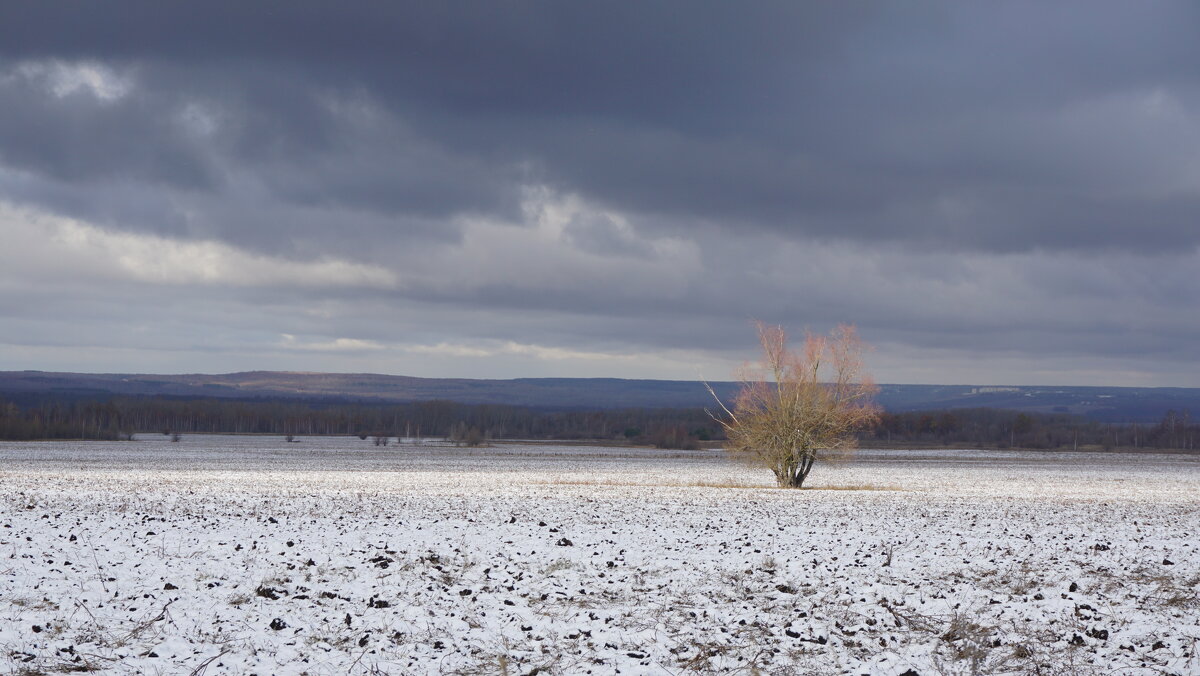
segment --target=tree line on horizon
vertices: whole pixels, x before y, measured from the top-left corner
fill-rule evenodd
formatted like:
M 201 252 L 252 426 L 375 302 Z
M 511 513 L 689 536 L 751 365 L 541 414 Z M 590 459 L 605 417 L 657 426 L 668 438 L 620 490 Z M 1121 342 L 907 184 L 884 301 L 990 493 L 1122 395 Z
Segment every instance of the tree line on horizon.
M 466 428 L 493 439 L 607 440 L 670 448 L 695 448 L 706 442 L 725 441 L 724 429 L 703 409 L 640 408 L 554 411 L 515 406 L 434 401 L 394 404 L 266 400 L 197 399 L 148 396 L 89 398 L 41 396 L 19 401 L 0 401 L 0 440 L 63 439 L 119 440 L 134 432 L 265 434 L 304 436 L 342 435 L 445 438 Z M 1196 450 L 1200 440 L 1200 422 L 1185 411 L 1167 411 L 1158 423 L 1107 423 L 1069 414 L 1026 413 L 1000 409 L 974 408 L 880 414 L 877 424 L 858 432 L 859 445 L 870 447 L 961 447 L 1051 449 L 1139 449 Z

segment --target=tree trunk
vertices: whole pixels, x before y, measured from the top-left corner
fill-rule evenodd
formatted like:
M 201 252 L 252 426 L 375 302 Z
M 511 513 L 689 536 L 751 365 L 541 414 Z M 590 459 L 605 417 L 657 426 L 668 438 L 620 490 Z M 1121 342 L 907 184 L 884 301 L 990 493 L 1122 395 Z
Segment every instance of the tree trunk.
M 815 461 L 815 453 L 807 452 L 796 452 L 786 459 L 782 466 L 775 471 L 777 483 L 781 488 L 801 488 L 809 473 Z

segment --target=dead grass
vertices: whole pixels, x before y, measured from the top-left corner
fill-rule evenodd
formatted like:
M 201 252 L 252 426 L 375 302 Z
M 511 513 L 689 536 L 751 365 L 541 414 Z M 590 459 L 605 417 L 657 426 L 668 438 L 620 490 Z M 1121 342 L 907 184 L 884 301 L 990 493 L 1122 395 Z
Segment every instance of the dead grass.
M 815 491 L 905 491 L 906 489 L 896 485 L 886 484 L 845 484 L 822 486 L 806 486 L 800 490 Z
M 557 479 L 555 480 L 533 481 L 532 484 L 550 486 L 557 485 L 570 486 L 624 487 L 712 488 L 729 489 L 782 490 L 793 490 L 770 484 L 755 484 L 732 480 L 716 481 L 705 481 L 699 480 L 672 482 L 668 481 L 649 482 L 611 479 Z M 904 491 L 909 490 L 897 485 L 861 483 L 857 484 L 843 484 L 806 486 L 798 490 L 809 491 Z
M 1141 566 L 1129 572 L 1126 583 L 1137 583 L 1148 589 L 1143 601 L 1144 607 L 1153 607 L 1192 608 L 1200 606 L 1200 594 L 1197 590 L 1200 585 L 1200 575 L 1194 575 L 1183 581 L 1172 575 Z
M 775 486 L 766 484 L 748 484 L 730 480 L 726 481 L 682 481 L 678 482 L 660 481 L 656 482 L 609 479 L 596 479 L 592 480 L 574 479 L 555 479 L 557 480 L 534 481 L 529 483 L 536 485 L 545 485 L 613 487 L 658 487 L 681 488 L 718 488 L 741 489 L 768 489 L 775 488 Z

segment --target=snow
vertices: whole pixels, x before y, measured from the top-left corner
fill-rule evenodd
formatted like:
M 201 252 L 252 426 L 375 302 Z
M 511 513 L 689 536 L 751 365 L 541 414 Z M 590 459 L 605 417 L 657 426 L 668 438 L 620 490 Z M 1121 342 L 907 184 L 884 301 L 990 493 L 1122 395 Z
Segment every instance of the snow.
M 155 434 L 132 442 L 0 443 L 0 669 L 29 673 L 89 669 L 97 673 L 511 673 L 676 673 L 689 672 L 898 674 L 1045 673 L 1200 674 L 1199 457 L 1182 455 L 1061 454 L 982 451 L 859 451 L 851 458 L 816 465 L 807 491 L 775 490 L 768 472 L 730 463 L 718 452 L 523 444 L 469 450 L 435 445 L 378 447 L 356 438 L 306 438 L 290 445 L 281 438 L 188 435 L 177 443 Z

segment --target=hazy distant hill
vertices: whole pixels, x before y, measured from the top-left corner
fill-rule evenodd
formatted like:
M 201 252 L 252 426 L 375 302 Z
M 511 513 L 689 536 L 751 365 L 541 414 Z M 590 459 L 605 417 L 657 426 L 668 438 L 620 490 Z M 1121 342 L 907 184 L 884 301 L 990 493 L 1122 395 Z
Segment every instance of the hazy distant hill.
M 648 380 L 547 378 L 500 380 L 423 378 L 372 374 L 344 374 L 281 372 L 247 372 L 215 375 L 89 374 L 24 371 L 20 372 L 0 372 L 0 393 L 31 393 L 160 395 L 235 398 L 260 397 L 288 397 L 334 399 L 360 399 L 403 402 L 439 399 L 476 404 L 503 404 L 547 408 L 689 407 L 712 404 L 703 384 L 697 382 Z M 714 387 L 724 395 L 732 391 L 733 385 L 717 382 Z
M 164 395 L 188 397 L 346 399 L 404 402 L 440 399 L 476 404 L 504 404 L 542 408 L 676 408 L 712 406 L 712 400 L 702 383 L 691 381 L 637 380 L 606 378 L 532 378 L 496 380 L 423 378 L 374 374 L 342 374 L 257 371 L 214 375 L 93 374 L 24 371 L 0 373 L 0 397 L 19 395 L 101 396 L 106 395 Z M 954 408 L 987 407 L 1027 411 L 1077 413 L 1101 420 L 1150 422 L 1159 420 L 1167 410 L 1188 410 L 1200 416 L 1200 388 L 1044 387 L 999 387 L 890 384 L 881 386 L 879 401 L 887 410 L 897 412 Z M 737 389 L 734 383 L 720 382 L 711 385 L 725 399 Z
M 1200 388 L 1158 388 L 1039 386 L 1005 387 L 921 385 L 882 385 L 878 400 L 886 409 L 894 412 L 981 407 L 1045 413 L 1067 413 L 1083 415 L 1097 420 L 1119 422 L 1158 422 L 1168 410 L 1189 411 L 1195 416 L 1200 416 Z

